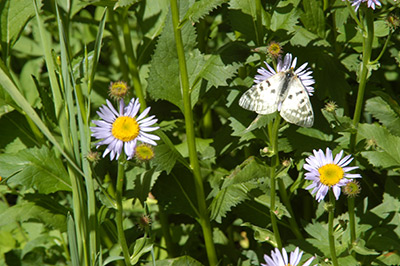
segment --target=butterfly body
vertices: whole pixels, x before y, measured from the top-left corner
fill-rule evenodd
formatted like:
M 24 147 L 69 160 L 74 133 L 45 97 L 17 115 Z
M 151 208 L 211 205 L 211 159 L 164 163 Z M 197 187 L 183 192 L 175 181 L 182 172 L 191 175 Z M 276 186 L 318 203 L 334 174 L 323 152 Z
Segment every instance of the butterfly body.
M 314 115 L 310 100 L 306 89 L 299 78 L 294 72 L 292 68 L 276 73 L 263 81 L 253 86 L 240 97 L 239 104 L 240 106 L 248 110 L 254 111 L 259 114 L 270 114 L 279 111 L 281 116 L 290 123 L 305 127 L 312 127 L 314 120 Z

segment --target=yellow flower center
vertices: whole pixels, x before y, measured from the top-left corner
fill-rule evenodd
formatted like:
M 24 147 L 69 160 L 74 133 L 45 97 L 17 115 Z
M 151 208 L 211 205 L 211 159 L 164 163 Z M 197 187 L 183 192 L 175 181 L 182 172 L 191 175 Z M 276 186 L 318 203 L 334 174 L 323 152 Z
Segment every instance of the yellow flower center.
M 343 169 L 339 166 L 335 164 L 327 164 L 317 169 L 320 174 L 320 182 L 325 185 L 330 187 L 331 186 L 335 185 L 343 178 L 344 174 L 344 173 Z
M 140 128 L 135 118 L 134 118 L 127 116 L 119 116 L 114 122 L 112 126 L 112 135 L 116 138 L 125 142 L 128 142 L 136 138 L 139 134 Z

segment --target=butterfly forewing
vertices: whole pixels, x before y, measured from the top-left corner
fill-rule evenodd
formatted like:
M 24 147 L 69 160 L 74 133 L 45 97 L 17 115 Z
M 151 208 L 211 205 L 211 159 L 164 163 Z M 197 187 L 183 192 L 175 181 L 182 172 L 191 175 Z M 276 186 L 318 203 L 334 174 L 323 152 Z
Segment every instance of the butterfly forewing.
M 274 75 L 260 83 L 253 86 L 242 95 L 239 101 L 239 105 L 245 109 L 249 110 L 254 111 L 259 114 L 270 114 L 274 112 L 278 109 L 278 104 L 280 100 L 279 96 L 282 89 L 281 86 L 282 86 L 285 75 L 283 72 L 281 72 Z
M 288 91 L 286 96 L 282 104 L 280 113 L 283 118 L 290 123 L 292 123 L 304 127 L 312 127 L 314 120 L 314 116 L 313 111 L 309 97 L 307 92 L 304 86 L 295 74 L 291 79 L 288 85 Z

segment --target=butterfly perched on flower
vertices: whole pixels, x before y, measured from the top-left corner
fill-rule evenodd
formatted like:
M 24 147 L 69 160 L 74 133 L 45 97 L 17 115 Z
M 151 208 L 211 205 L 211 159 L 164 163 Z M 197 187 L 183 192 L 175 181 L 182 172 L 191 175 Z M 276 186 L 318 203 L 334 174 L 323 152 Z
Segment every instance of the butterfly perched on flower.
M 311 75 L 312 73 L 305 63 L 296 70 L 294 70 L 297 61 L 296 57 L 292 62 L 292 55 L 287 53 L 283 60 L 278 59 L 277 72 L 266 63 L 268 70 L 262 67 L 258 71 L 259 75 L 255 77 L 256 84 L 254 85 L 242 95 L 239 101 L 239 105 L 245 109 L 250 110 L 262 115 L 274 113 L 276 110 L 287 122 L 304 127 L 312 127 L 314 120 L 314 115 L 311 103 L 309 98 L 312 94 L 314 90 L 312 86 L 315 82 Z

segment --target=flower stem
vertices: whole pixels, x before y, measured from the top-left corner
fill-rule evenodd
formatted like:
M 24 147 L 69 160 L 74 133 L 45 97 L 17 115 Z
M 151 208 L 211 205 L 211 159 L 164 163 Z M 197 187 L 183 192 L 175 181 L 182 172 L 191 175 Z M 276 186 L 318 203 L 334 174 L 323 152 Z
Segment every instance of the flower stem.
M 349 220 L 350 230 L 351 242 L 354 243 L 356 239 L 355 219 L 355 213 L 354 211 L 355 201 L 354 197 L 348 197 L 348 208 Z
M 364 99 L 365 89 L 367 81 L 368 75 L 368 66 L 370 62 L 371 55 L 372 49 L 372 45 L 374 34 L 373 15 L 371 9 L 366 9 L 366 14 L 364 17 L 364 23 L 366 27 L 366 36 L 363 37 L 363 53 L 361 69 L 360 80 L 358 90 L 356 105 L 354 114 L 353 119 L 353 125 L 356 130 L 360 120 L 363 103 Z M 352 133 L 350 140 L 350 152 L 354 153 L 356 143 L 357 131 Z
M 116 188 L 116 200 L 117 206 L 116 219 L 118 239 L 120 246 L 122 250 L 125 262 L 125 264 L 130 266 L 131 265 L 130 260 L 130 256 L 129 251 L 126 240 L 123 227 L 123 214 L 122 199 L 123 191 L 124 169 L 124 165 L 125 157 L 122 153 L 118 161 L 118 172 Z
M 277 223 L 277 217 L 275 213 L 276 181 L 276 168 L 279 164 L 278 141 L 278 133 L 280 121 L 280 116 L 278 113 L 273 124 L 269 124 L 270 142 L 273 154 L 271 162 L 270 173 L 270 187 L 271 191 L 270 196 L 270 209 L 271 223 L 278 249 L 282 250 L 282 244 Z
M 218 263 L 214 244 L 212 236 L 212 229 L 206 204 L 203 184 L 203 180 L 201 175 L 199 163 L 197 155 L 194 130 L 194 125 L 189 86 L 189 81 L 182 38 L 181 31 L 179 27 L 179 12 L 177 0 L 170 0 L 173 27 L 179 64 L 184 111 L 185 122 L 187 141 L 189 153 L 190 164 L 193 172 L 199 211 L 199 222 L 202 228 L 204 237 L 208 260 L 210 265 L 217 265 Z
M 337 266 L 339 265 L 337 260 L 336 253 L 335 242 L 333 228 L 334 218 L 335 202 L 335 198 L 333 193 L 331 189 L 330 188 L 329 193 L 330 205 L 328 209 L 329 215 L 328 226 L 329 242 L 331 257 L 333 266 Z

